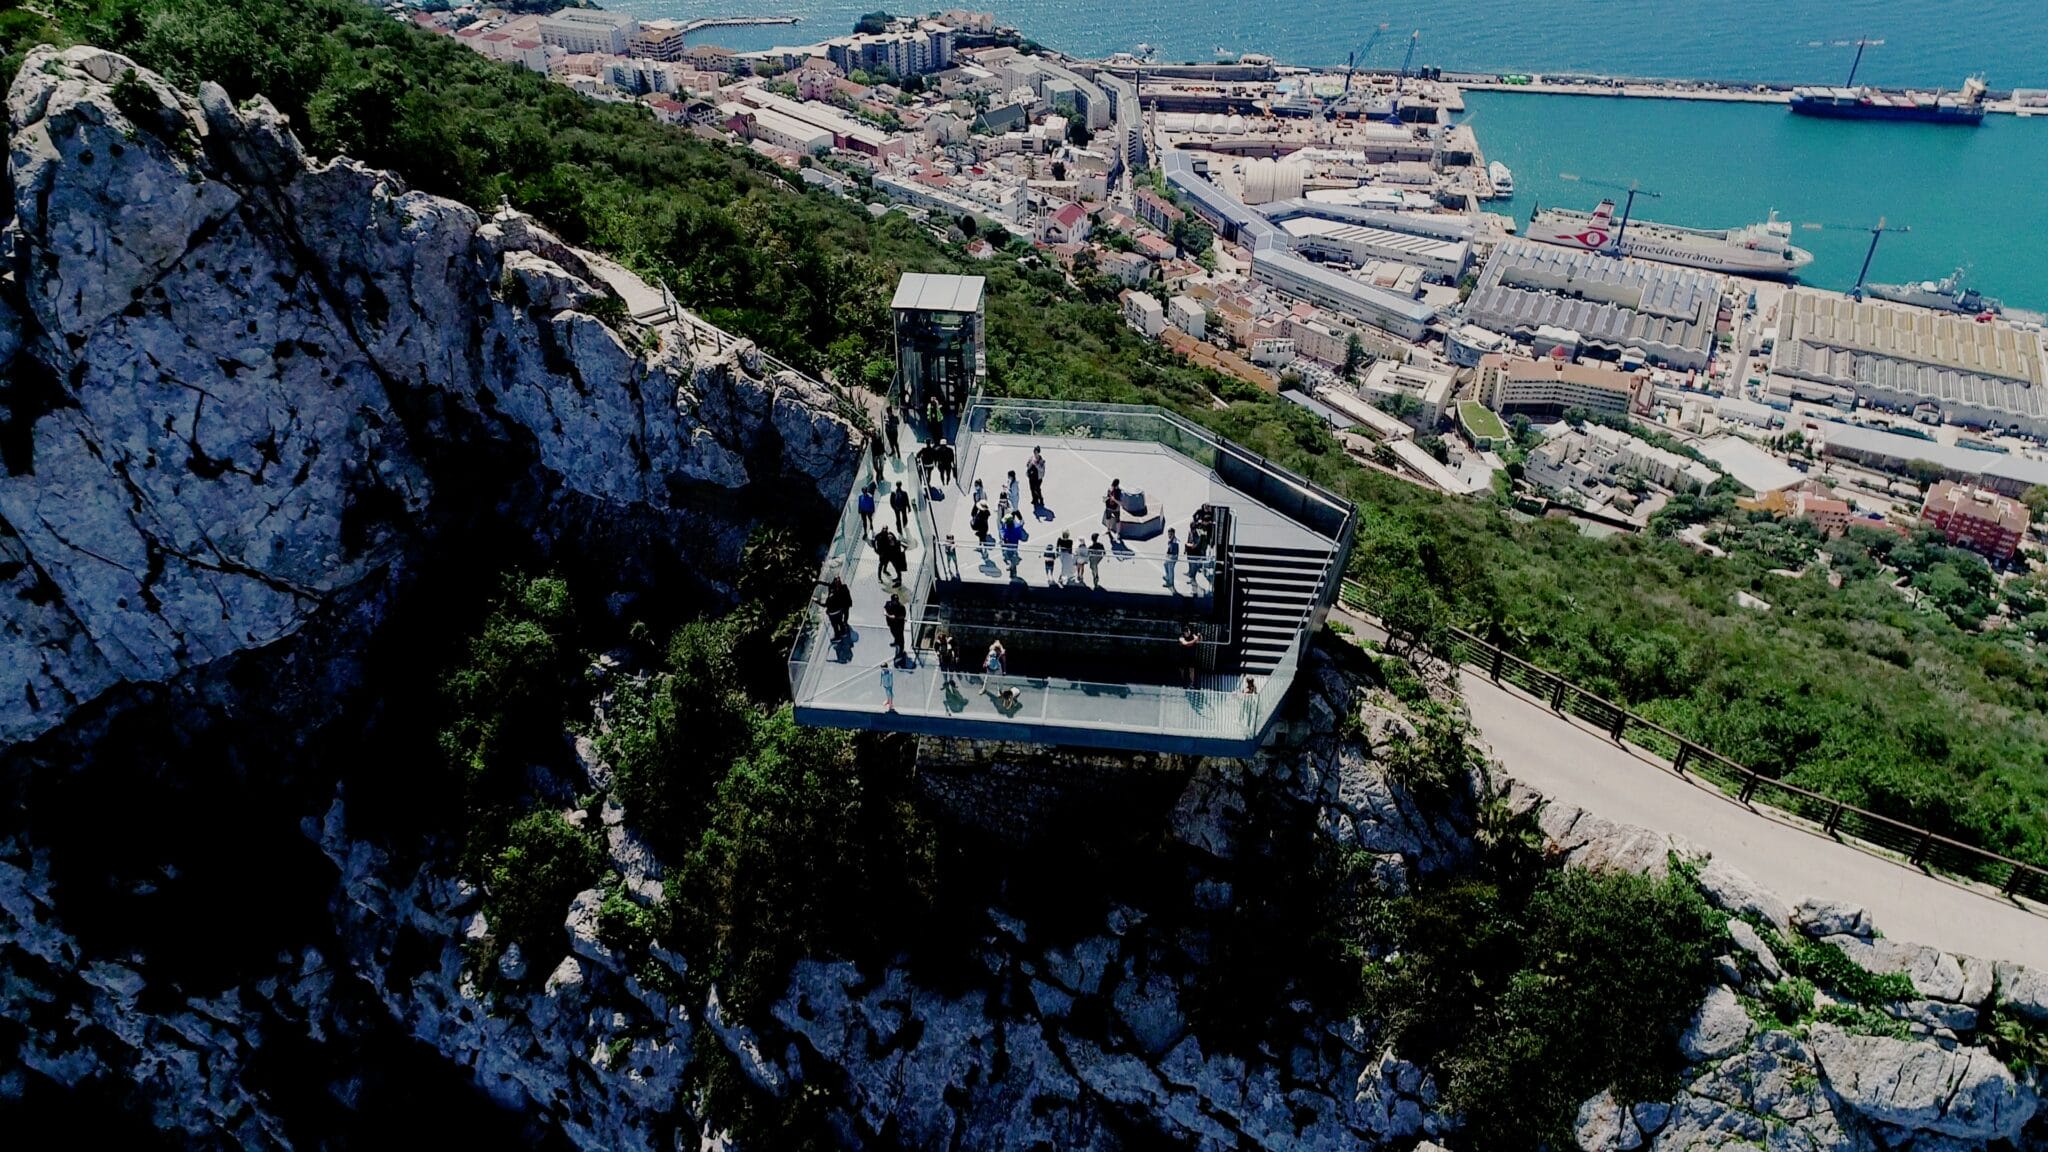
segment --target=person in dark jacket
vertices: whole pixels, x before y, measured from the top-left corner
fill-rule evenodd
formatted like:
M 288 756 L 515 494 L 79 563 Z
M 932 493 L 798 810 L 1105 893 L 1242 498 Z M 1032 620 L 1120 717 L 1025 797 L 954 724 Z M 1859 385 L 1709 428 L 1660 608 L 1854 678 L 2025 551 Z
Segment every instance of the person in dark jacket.
M 956 447 L 941 439 L 935 450 L 935 465 L 942 485 L 950 485 L 953 481 L 957 456 Z
M 872 539 L 874 530 L 873 516 L 877 508 L 874 485 L 870 484 L 862 487 L 857 499 L 857 511 L 862 521 L 864 535 Z
M 911 505 L 910 497 L 899 480 L 889 497 L 890 505 L 895 517 L 896 529 L 899 534 L 907 529 Z
M 835 640 L 844 639 L 850 631 L 848 619 L 852 603 L 851 592 L 841 576 L 834 574 L 828 586 L 822 604 L 826 612 Z
M 892 594 L 887 600 L 884 607 L 884 615 L 898 659 L 902 658 L 906 653 L 905 634 L 905 626 L 907 615 L 903 601 Z
M 906 565 L 907 555 L 905 547 L 895 533 L 885 525 L 877 534 L 873 546 L 878 559 L 880 576 L 886 577 L 891 567 L 896 568 L 895 581 L 900 585 Z
M 895 408 L 891 404 L 886 410 L 883 428 L 887 451 L 890 457 L 895 458 L 900 457 L 899 442 L 899 419 Z

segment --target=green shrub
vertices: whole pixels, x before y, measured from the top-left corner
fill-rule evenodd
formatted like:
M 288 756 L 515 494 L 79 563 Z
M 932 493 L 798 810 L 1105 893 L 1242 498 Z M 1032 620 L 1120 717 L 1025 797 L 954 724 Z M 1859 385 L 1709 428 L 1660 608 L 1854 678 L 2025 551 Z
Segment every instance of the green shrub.
M 1800 1025 L 1811 1017 L 1815 1004 L 1815 988 L 1812 982 L 1803 978 L 1794 977 L 1781 980 L 1767 988 L 1762 997 L 1764 1005 L 1778 1023 L 1788 1026 Z
M 1445 1104 L 1465 1117 L 1467 1134 L 1478 1148 L 1566 1147 L 1578 1103 L 1611 1085 L 1625 1099 L 1664 1098 L 1684 1063 L 1676 1042 L 1714 977 L 1712 960 L 1726 932 L 1696 888 L 1680 874 L 1654 879 L 1634 874 L 1565 869 L 1543 874 L 1523 897 L 1512 883 L 1466 881 L 1401 902 L 1396 955 L 1368 967 L 1369 1013 L 1389 1022 L 1402 1055 L 1418 1061 L 1436 1060 L 1447 1072 Z
M 487 961 L 517 942 L 527 962 L 529 978 L 545 974 L 568 947 L 564 923 L 570 901 L 582 890 L 595 885 L 601 870 L 601 856 L 592 839 L 551 809 L 536 809 L 513 823 L 507 831 L 504 845 L 492 858 L 484 887 L 484 910 L 495 946 Z
M 1903 973 L 1875 974 L 1859 966 L 1839 946 L 1799 936 L 1777 935 L 1772 941 L 1773 950 L 1789 973 L 1805 977 L 1827 990 L 1838 999 L 1861 1005 L 1874 1005 L 1915 998 L 1916 994 L 1911 978 Z
M 1989 1009 L 1980 1030 L 1986 1046 L 2017 1075 L 2026 1076 L 2032 1071 L 2048 1070 L 2048 1027 L 2021 1017 L 1994 1003 Z
M 558 577 L 502 576 L 491 610 L 458 664 L 443 675 L 439 694 L 445 720 L 437 736 L 442 755 L 461 781 L 465 814 L 464 861 L 474 873 L 502 846 L 506 828 L 527 808 L 527 768 L 537 760 L 547 760 L 547 749 L 563 749 L 564 708 L 580 678 L 580 654 L 575 645 L 575 619 L 567 584 Z
M 802 957 L 862 955 L 878 941 L 909 939 L 907 926 L 931 900 L 934 863 L 931 831 L 907 799 L 877 784 L 880 768 L 864 768 L 849 733 L 800 727 L 787 707 L 753 720 L 748 745 L 714 788 L 700 835 L 668 880 L 661 936 L 698 962 L 693 974 L 702 983 L 716 982 L 729 1009 L 743 1017 L 759 1011 L 781 990 L 790 964 Z

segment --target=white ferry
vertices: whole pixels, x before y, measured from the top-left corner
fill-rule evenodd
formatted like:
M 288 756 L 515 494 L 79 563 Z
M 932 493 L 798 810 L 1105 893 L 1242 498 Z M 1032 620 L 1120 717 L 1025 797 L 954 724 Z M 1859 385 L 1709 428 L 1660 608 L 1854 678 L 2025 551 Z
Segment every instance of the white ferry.
M 1514 185 L 1511 171 L 1508 166 L 1498 160 L 1488 163 L 1487 172 L 1496 199 L 1512 198 Z
M 1535 211 L 1526 238 L 1553 244 L 1745 276 L 1790 277 L 1813 260 L 1811 253 L 1790 244 L 1791 224 L 1778 220 L 1774 211 L 1766 222 L 1729 229 L 1697 229 L 1628 218 L 1624 229 L 1612 200 L 1603 200 L 1592 213 L 1553 208 Z

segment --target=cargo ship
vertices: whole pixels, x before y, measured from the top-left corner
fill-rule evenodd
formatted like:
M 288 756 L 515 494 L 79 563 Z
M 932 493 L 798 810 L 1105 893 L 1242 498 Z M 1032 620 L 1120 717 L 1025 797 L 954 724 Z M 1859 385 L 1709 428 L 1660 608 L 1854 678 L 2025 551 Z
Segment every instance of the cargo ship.
M 1538 208 L 1532 216 L 1526 237 L 1541 242 L 1737 275 L 1780 278 L 1790 277 L 1813 260 L 1811 253 L 1790 244 L 1791 226 L 1772 215 L 1764 222 L 1731 229 L 1700 229 L 1615 217 L 1615 201 L 1603 200 L 1592 213 L 1554 208 Z
M 1789 105 L 1793 114 L 1838 119 L 1895 120 L 1974 126 L 1982 122 L 1986 112 L 1985 101 L 1986 86 L 1980 78 L 1968 78 L 1958 93 L 1893 91 L 1862 87 L 1794 87 Z
M 1856 42 L 1856 54 L 1843 87 L 1802 86 L 1793 88 L 1788 106 L 1794 114 L 1835 119 L 1893 120 L 1974 126 L 1981 123 L 1985 114 L 1986 84 L 1980 77 L 1968 77 L 1958 93 L 1897 91 L 1855 85 L 1855 78 L 1866 49 L 1884 42 L 1860 37 Z

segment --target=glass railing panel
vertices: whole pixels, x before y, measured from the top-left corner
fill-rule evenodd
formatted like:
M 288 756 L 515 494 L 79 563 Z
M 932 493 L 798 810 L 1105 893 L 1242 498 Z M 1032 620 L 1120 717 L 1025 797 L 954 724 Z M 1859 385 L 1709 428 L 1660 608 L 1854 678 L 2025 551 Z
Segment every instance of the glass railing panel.
M 1050 721 L 1136 729 L 1151 729 L 1160 727 L 1160 709 L 1155 686 L 1126 684 L 1101 684 L 1069 680 L 1050 680 L 1046 689 L 1044 715 Z

